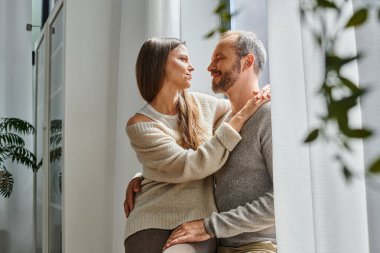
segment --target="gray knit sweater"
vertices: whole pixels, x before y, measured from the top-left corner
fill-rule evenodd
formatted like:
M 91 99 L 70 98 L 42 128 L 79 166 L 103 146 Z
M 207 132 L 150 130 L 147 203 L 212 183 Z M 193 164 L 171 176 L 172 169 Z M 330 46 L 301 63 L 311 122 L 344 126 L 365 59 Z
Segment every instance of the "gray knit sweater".
M 261 241 L 268 241 L 276 242 L 275 229 L 274 201 L 273 194 L 272 157 L 271 114 L 270 103 L 266 103 L 249 119 L 241 131 L 242 141 L 238 144 L 230 155 L 223 167 L 214 175 L 216 188 L 215 191 L 217 206 L 220 213 L 214 213 L 208 218 L 204 220 L 207 231 L 212 235 L 220 238 L 220 244 L 224 246 L 236 246 Z

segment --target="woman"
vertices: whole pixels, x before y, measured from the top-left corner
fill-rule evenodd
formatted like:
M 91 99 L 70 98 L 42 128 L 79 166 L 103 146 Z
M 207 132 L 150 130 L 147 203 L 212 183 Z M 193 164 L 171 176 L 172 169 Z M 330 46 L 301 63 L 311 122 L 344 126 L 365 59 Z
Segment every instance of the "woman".
M 214 132 L 213 127 L 220 118 L 224 116 L 229 109 L 228 102 L 209 96 L 196 93 L 188 93 L 186 89 L 190 87 L 191 73 L 194 69 L 190 62 L 188 52 L 183 42 L 177 39 L 152 39 L 145 42 L 140 50 L 136 65 L 136 76 L 140 93 L 147 103 L 139 112 L 128 121 L 127 128 L 127 133 L 139 160 L 142 164 L 144 169 L 144 179 L 141 193 L 137 194 L 134 210 L 127 219 L 125 247 L 126 253 L 143 252 L 160 252 L 173 229 L 186 221 L 205 218 L 216 210 L 213 193 L 213 182 L 210 176 L 222 166 L 226 160 L 230 151 L 237 145 L 241 138 L 238 133 L 247 119 L 267 100 L 253 97 L 241 111 L 231 118 L 229 122 L 223 124 Z M 215 252 L 215 241 L 212 239 L 204 242 L 174 246 L 163 252 Z

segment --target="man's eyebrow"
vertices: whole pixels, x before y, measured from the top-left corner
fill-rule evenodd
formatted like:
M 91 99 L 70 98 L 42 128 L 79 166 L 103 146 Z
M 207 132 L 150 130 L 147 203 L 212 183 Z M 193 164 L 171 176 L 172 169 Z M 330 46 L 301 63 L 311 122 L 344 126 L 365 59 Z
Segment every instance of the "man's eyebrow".
M 218 53 L 216 54 L 211 58 L 214 59 L 218 57 L 225 56 L 221 53 Z

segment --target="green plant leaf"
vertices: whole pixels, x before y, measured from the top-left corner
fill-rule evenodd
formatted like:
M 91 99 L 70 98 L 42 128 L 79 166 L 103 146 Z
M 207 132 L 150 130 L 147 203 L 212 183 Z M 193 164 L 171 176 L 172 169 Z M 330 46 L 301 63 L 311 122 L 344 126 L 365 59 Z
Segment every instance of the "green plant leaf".
M 36 164 L 35 168 L 32 169 L 34 170 L 32 171 L 37 172 L 42 165 L 43 161 L 43 159 L 39 159 L 41 160 Z
M 367 8 L 362 8 L 355 12 L 351 18 L 350 18 L 345 27 L 352 27 L 361 25 L 367 20 L 368 16 L 368 12 Z
M 339 73 L 340 70 L 343 66 L 344 65 L 350 62 L 361 58 L 361 56 L 360 54 L 350 57 L 341 58 L 334 54 L 330 53 L 326 55 L 325 64 L 327 71 L 335 70 L 336 71 Z
M 232 17 L 232 14 L 228 12 L 222 12 L 220 15 L 221 20 L 224 22 L 230 22 Z
M 217 14 L 218 14 L 223 11 L 228 7 L 226 2 L 222 2 L 214 9 L 214 13 Z
M 364 139 L 370 137 L 373 133 L 374 132 L 368 129 L 350 129 L 343 132 L 347 137 L 354 138 Z
M 0 172 L 0 195 L 2 195 L 4 197 L 9 198 L 12 192 L 14 183 L 14 178 L 13 180 L 12 174 L 5 170 L 1 171 Z
M 336 111 L 334 116 L 338 124 L 340 132 L 348 131 L 346 130 L 349 129 L 348 120 L 348 110 L 344 110 L 340 111 Z
M 222 26 L 220 28 L 219 26 L 218 32 L 221 34 L 229 30 L 227 29 L 229 28 Z
M 335 3 L 325 0 L 318 0 L 317 3 L 318 6 L 321 7 L 328 8 L 332 8 L 337 9 L 337 5 L 336 7 Z
M 216 30 L 213 30 L 209 32 L 203 37 L 207 38 L 210 38 L 215 34 Z
M 343 168 L 342 168 L 344 176 L 345 176 L 346 180 L 346 181 L 350 181 L 353 175 L 352 174 L 351 170 L 344 165 L 343 164 Z
M 380 173 L 380 157 L 378 157 L 372 164 L 369 168 L 369 172 L 372 173 Z
M 62 131 L 62 120 L 60 119 L 55 119 L 57 120 L 52 120 L 50 123 L 50 130 L 52 134 L 57 133 L 61 133 Z
M 342 98 L 342 99 L 335 101 L 330 104 L 333 108 L 338 114 L 341 113 L 345 113 L 350 109 L 354 107 L 358 104 L 358 99 L 361 94 L 362 96 L 362 93 L 358 93 L 354 94 L 351 94 L 350 96 Z
M 50 162 L 59 161 L 62 156 L 62 147 L 58 147 L 50 151 Z
M 25 148 L 21 147 L 16 147 L 14 150 L 13 154 L 12 152 L 12 162 L 17 162 L 15 163 L 21 164 L 29 168 L 34 169 L 35 169 L 36 165 L 36 160 L 35 156 L 32 152 Z
M 0 124 L 0 133 L 4 131 L 6 132 L 13 131 L 17 133 L 24 134 L 34 134 L 35 132 L 34 126 L 26 121 L 16 118 L 5 118 L 1 119 L 3 120 Z
M 0 145 L 4 147 L 7 146 L 24 146 L 25 144 L 24 140 L 19 136 L 17 134 L 11 133 L 3 133 L 5 134 L 0 134 Z
M 307 143 L 312 142 L 318 137 L 319 133 L 319 129 L 314 129 L 314 130 L 310 132 L 308 136 L 304 141 L 304 143 Z
M 357 84 L 354 83 L 348 79 L 339 75 L 339 79 L 341 80 L 342 84 L 352 91 L 354 93 L 356 93 L 360 91 L 360 89 Z
M 50 138 L 50 145 L 52 146 L 56 146 L 61 145 L 62 141 L 62 133 L 56 133 L 58 134 L 51 135 Z

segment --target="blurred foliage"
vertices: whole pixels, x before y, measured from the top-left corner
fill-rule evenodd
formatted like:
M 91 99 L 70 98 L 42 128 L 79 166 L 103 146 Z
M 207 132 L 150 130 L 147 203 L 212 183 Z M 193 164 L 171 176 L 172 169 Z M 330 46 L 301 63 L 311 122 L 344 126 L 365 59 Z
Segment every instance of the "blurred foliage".
M 229 0 L 221 0 L 218 5 L 213 11 L 213 13 L 217 15 L 220 19 L 220 23 L 219 27 L 217 27 L 208 32 L 205 36 L 205 38 L 210 38 L 217 34 L 221 34 L 231 29 L 231 18 L 239 13 L 237 11 L 233 13 L 231 12 L 230 7 Z
M 344 76 L 341 70 L 347 65 L 362 58 L 362 54 L 360 52 L 355 55 L 347 56 L 342 56 L 337 53 L 337 42 L 343 35 L 346 30 L 358 27 L 362 25 L 367 21 L 370 11 L 371 5 L 365 5 L 361 8 L 357 10 L 348 18 L 343 12 L 343 10 L 351 7 L 351 1 L 315 0 L 313 1 L 304 1 L 300 9 L 301 19 L 307 25 L 324 54 L 325 64 L 323 81 L 318 92 L 323 96 L 325 107 L 325 114 L 320 116 L 320 126 L 310 131 L 304 142 L 310 143 L 320 138 L 337 147 L 334 155 L 336 159 L 341 165 L 343 173 L 348 180 L 353 176 L 352 169 L 344 158 L 353 152 L 350 144 L 352 139 L 365 139 L 371 137 L 373 133 L 372 129 L 362 128 L 355 128 L 349 125 L 349 116 L 350 110 L 354 108 L 359 104 L 359 100 L 369 91 L 365 88 L 362 88 L 360 84 Z M 372 173 L 376 172 L 380 172 L 380 156 L 370 167 L 368 171 Z M 332 23 L 331 18 L 336 18 Z M 379 9 L 379 21 L 380 19 L 380 7 Z M 331 131 L 332 127 L 335 131 Z

